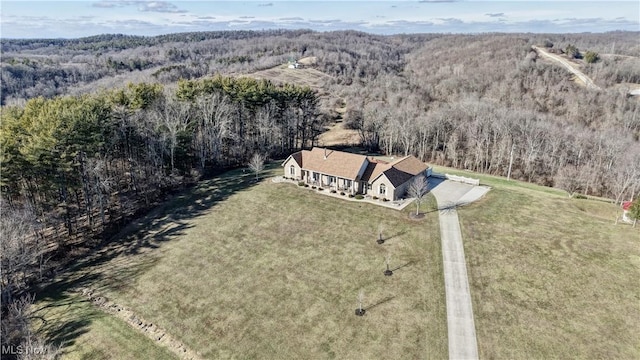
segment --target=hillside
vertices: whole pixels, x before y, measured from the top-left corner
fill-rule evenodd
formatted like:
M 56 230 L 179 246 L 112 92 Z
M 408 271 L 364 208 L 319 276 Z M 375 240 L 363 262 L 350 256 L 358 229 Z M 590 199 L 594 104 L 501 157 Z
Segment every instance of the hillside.
M 274 183 L 268 178 L 256 184 L 252 175 L 232 171 L 204 182 L 172 199 L 130 227 L 111 242 L 59 278 L 45 293 L 36 316 L 44 317 L 49 335 L 65 332 L 63 353 L 70 358 L 109 353 L 108 346 L 122 342 L 121 332 L 129 339 L 116 350 L 119 358 L 140 358 L 149 350 L 143 347 L 136 350 L 134 343 L 148 344 L 144 330 L 127 329 L 122 320 L 109 313 L 94 315 L 96 320 L 83 321 L 96 310 L 89 310 L 79 289 L 91 289 L 160 328 L 203 358 L 296 358 L 315 357 L 356 358 L 422 356 L 446 357 L 447 350 L 443 279 L 436 214 L 420 224 L 410 220 L 407 213 L 366 204 L 348 202 L 316 194 L 294 184 Z M 363 318 L 354 315 L 359 291 L 364 291 L 367 316 Z M 391 253 L 395 275 L 391 278 L 383 276 L 384 257 Z M 381 224 L 386 241 L 382 246 L 376 243 L 378 229 Z M 78 323 L 77 331 L 68 334 L 63 328 L 70 323 Z M 105 325 L 105 316 L 120 330 L 116 334 Z M 279 164 L 272 164 L 268 175 L 281 174 Z M 155 341 L 158 355 L 165 346 Z
M 3 238 L 1 282 L 2 298 L 16 301 L 110 241 L 117 232 L 176 194 L 234 168 L 243 167 L 257 154 L 273 160 L 316 145 L 355 146 L 359 150 L 389 156 L 412 154 L 428 163 L 491 176 L 499 176 L 560 189 L 574 195 L 604 197 L 603 208 L 614 214 L 615 204 L 640 194 L 640 102 L 621 88 L 640 84 L 636 63 L 640 53 L 637 31 L 598 34 L 414 34 L 383 36 L 350 31 L 326 32 L 274 30 L 263 31 L 183 33 L 152 37 L 108 35 L 79 39 L 0 40 L 2 52 L 0 75 L 2 101 L 0 145 Z M 581 68 L 602 90 L 593 92 L 572 81 L 567 71 L 538 57 L 531 48 L 550 42 L 562 50 L 570 46 L 609 55 Z M 3 316 L 4 342 L 18 343 L 31 332 L 22 310 L 11 316 Z M 555 237 L 567 236 L 582 225 L 571 217 L 552 230 Z M 573 200 L 551 201 L 532 199 L 571 212 Z M 285 64 L 293 58 L 305 66 L 291 70 Z M 583 213 L 580 221 L 595 221 Z M 3 301 L 3 314 L 12 309 Z M 497 222 L 498 216 L 478 223 Z M 28 299 L 18 304 L 28 309 Z M 610 239 L 605 232 L 599 238 Z
M 437 212 L 429 212 L 425 222 L 414 222 L 403 212 L 321 196 L 291 184 L 275 184 L 267 179 L 255 185 L 240 171 L 233 171 L 202 183 L 164 204 L 126 230 L 122 235 L 60 278 L 46 293 L 39 306 L 50 333 L 55 334 L 68 324 L 81 324 L 76 332 L 66 333 L 63 351 L 69 358 L 109 353 L 111 344 L 118 344 L 118 358 L 137 358 L 150 352 L 144 332 L 129 327 L 116 317 L 89 307 L 77 289 L 89 288 L 161 328 L 203 358 L 261 357 L 265 358 L 306 357 L 368 358 L 382 356 L 446 358 L 446 329 L 440 243 L 437 228 Z M 481 180 L 494 188 L 483 201 L 458 210 L 462 226 L 481 357 L 521 359 L 583 357 L 634 358 L 638 356 L 640 303 L 636 292 L 640 271 L 638 264 L 638 230 L 628 225 L 612 225 L 617 207 L 594 200 L 571 199 L 557 190 L 485 176 Z M 358 291 L 365 291 L 367 316 L 361 319 L 353 315 Z M 398 268 L 392 278 L 383 277 L 384 257 L 390 251 Z M 390 239 L 382 247 L 374 242 L 379 222 Z M 153 351 L 161 354 L 165 346 L 155 343 Z M 281 173 L 277 163 L 269 174 Z M 95 320 L 84 321 L 92 313 Z M 305 333 L 303 344 L 298 334 Z

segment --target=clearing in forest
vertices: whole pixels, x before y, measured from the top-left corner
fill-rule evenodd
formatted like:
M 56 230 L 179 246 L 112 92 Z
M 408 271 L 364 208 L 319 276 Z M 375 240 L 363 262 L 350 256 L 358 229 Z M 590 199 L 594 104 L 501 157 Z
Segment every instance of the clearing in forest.
M 72 289 L 91 288 L 163 330 L 203 358 L 407 358 L 447 358 L 446 313 L 437 212 L 432 212 L 421 222 L 411 221 L 407 213 L 359 202 L 347 202 L 321 195 L 289 183 L 274 183 L 267 179 L 255 184 L 252 175 L 231 171 L 186 192 L 132 225 L 127 234 L 86 261 L 54 286 L 40 302 L 51 334 L 67 332 L 64 352 L 71 358 L 110 353 L 109 346 L 118 344 L 118 358 L 141 358 L 148 349 L 136 350 L 135 344 L 155 345 L 139 331 L 129 328 L 119 319 L 95 309 Z M 365 317 L 355 316 L 359 291 L 364 291 Z M 393 276 L 384 276 L 385 258 L 390 253 Z M 156 342 L 155 358 L 171 357 Z M 376 244 L 379 223 L 383 225 L 384 245 Z M 78 329 L 70 332 L 63 326 L 76 323 Z M 277 163 L 271 176 L 282 172 Z M 91 317 L 73 318 L 91 313 Z
M 428 213 L 423 222 L 410 221 L 408 214 L 363 203 L 339 201 L 290 184 L 267 181 L 253 184 L 251 175 L 234 170 L 189 190 L 132 225 L 128 232 L 65 275 L 39 300 L 40 313 L 50 333 L 65 344 L 64 352 L 68 358 L 111 356 L 134 359 L 153 354 L 153 358 L 172 358 L 172 354 L 119 319 L 97 309 L 72 289 L 89 286 L 164 330 L 204 358 L 447 358 L 447 331 L 440 241 L 436 211 Z M 639 228 L 613 223 L 619 207 L 597 200 L 573 199 L 558 190 L 491 176 L 472 174 L 494 189 L 482 200 L 458 210 L 471 291 L 480 358 L 640 358 L 640 299 L 638 293 L 640 274 Z M 365 293 L 365 317 L 354 316 L 358 291 Z M 393 276 L 384 277 L 385 255 L 392 256 Z M 378 223 L 384 223 L 385 244 L 376 243 Z M 434 171 L 470 175 L 466 172 L 436 167 Z M 278 165 L 270 174 L 281 174 Z
M 294 69 L 288 68 L 288 64 L 284 64 L 269 69 L 257 71 L 246 75 L 257 79 L 264 79 L 269 80 L 275 83 L 290 83 L 302 86 L 308 86 L 313 89 L 320 90 L 322 89 L 326 81 L 327 81 L 333 78 L 325 73 L 310 67 L 305 67 Z

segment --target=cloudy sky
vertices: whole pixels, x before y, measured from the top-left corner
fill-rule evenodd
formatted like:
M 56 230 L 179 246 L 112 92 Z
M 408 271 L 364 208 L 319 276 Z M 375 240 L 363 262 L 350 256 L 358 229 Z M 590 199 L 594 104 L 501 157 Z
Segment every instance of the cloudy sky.
M 261 1 L 141 1 L 101 0 L 51 1 L 3 0 L 0 4 L 1 37 L 6 38 L 68 38 L 110 33 L 153 35 L 177 32 L 223 30 L 255 30 L 279 28 L 292 29 L 302 28 L 323 31 L 350 29 L 382 34 L 427 32 L 464 33 L 497 32 L 600 32 L 616 30 L 640 31 L 640 0 L 614 1 L 559 1 L 545 0 L 513 1 L 444 0 L 348 1 L 267 0 Z

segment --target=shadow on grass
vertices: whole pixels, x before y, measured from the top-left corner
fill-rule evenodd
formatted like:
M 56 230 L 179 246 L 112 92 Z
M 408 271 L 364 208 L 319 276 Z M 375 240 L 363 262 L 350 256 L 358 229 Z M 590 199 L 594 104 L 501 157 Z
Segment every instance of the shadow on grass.
M 390 270 L 394 272 L 405 267 L 410 265 L 414 263 L 414 261 L 410 261 L 406 263 L 405 264 Z
M 390 296 L 381 300 L 376 303 L 365 308 L 362 308 L 367 312 L 368 312 L 372 309 L 390 301 L 394 299 L 397 296 Z
M 70 296 L 64 293 L 55 294 L 55 301 L 50 303 L 35 310 L 31 316 L 31 323 L 36 331 L 47 338 L 48 342 L 54 344 L 59 345 L 63 348 L 73 345 L 78 337 L 89 331 L 89 326 L 94 319 L 103 315 L 95 311 L 85 312 L 82 311 L 83 307 L 92 306 L 87 299 L 78 299 Z M 47 317 L 53 316 L 49 313 L 53 311 L 57 315 L 55 321 L 47 321 Z
M 405 232 L 407 231 L 403 231 L 398 233 L 397 233 L 387 237 L 383 237 L 383 240 L 386 242 L 391 239 L 399 237 L 407 233 Z
M 51 303 L 37 310 L 35 316 L 44 320 L 46 312 L 61 306 L 69 306 L 85 299 L 76 300 L 70 293 L 85 286 L 100 291 L 104 289 L 120 289 L 131 285 L 137 277 L 153 266 L 158 260 L 153 251 L 169 241 L 178 241 L 188 228 L 194 227 L 189 221 L 206 214 L 210 209 L 237 192 L 244 191 L 258 184 L 255 180 L 255 176 L 245 169 L 236 169 L 224 173 L 211 179 L 202 181 L 196 186 L 186 190 L 154 209 L 144 216 L 132 222 L 116 235 L 100 243 L 91 253 L 57 275 L 55 279 L 37 291 L 37 298 Z M 65 347 L 73 344 L 75 339 L 87 331 L 94 316 L 75 316 L 69 313 L 53 324 L 44 322 L 43 330 L 50 342 Z M 279 163 L 267 164 L 265 172 L 278 167 Z

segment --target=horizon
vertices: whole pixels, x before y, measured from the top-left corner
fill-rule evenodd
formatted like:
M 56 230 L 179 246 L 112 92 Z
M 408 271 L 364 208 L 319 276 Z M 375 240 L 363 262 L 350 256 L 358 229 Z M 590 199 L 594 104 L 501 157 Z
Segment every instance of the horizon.
M 540 0 L 518 1 L 433 0 L 411 1 L 402 0 L 390 1 L 217 1 L 213 2 L 193 1 L 144 1 L 108 0 L 86 1 L 3 1 L 0 10 L 0 36 L 4 39 L 68 39 L 117 34 L 149 37 L 176 33 L 245 30 L 259 31 L 278 30 L 310 30 L 318 32 L 351 30 L 380 35 L 436 33 L 480 34 L 485 33 L 602 33 L 618 31 L 640 32 L 640 1 L 552 1 Z

